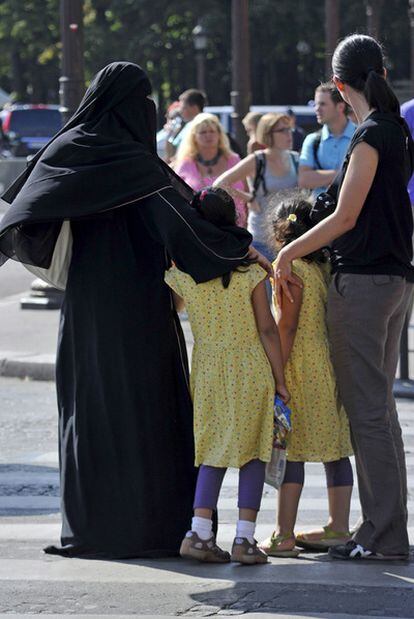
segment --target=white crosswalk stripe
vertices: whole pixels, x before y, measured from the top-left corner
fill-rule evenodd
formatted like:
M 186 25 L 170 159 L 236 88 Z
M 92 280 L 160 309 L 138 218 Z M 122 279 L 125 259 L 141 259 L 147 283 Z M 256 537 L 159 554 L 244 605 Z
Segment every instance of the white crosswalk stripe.
M 56 452 L 33 454 L 30 462 L 19 464 L 0 464 L 0 515 L 9 516 L 35 515 L 42 516 L 54 515 L 55 521 L 47 525 L 37 524 L 32 532 L 27 532 L 27 539 L 42 539 L 46 541 L 50 537 L 57 538 L 59 534 L 58 514 L 60 502 L 59 495 L 59 478 Z M 324 468 L 321 463 L 307 463 L 305 469 L 305 485 L 299 509 L 298 526 L 305 528 L 319 527 L 326 522 L 328 504 Z M 401 399 L 399 403 L 399 413 L 406 446 L 409 494 L 409 524 L 412 542 L 414 542 L 413 532 L 414 528 L 414 427 L 411 404 Z M 225 477 L 219 503 L 219 511 L 222 531 L 227 542 L 233 535 L 233 524 L 237 519 L 237 501 L 238 471 L 230 468 Z M 265 485 L 261 512 L 259 516 L 258 538 L 262 534 L 267 535 L 274 522 L 277 502 L 277 492 L 272 488 Z M 357 488 L 355 486 L 351 506 L 351 524 L 355 523 L 360 513 Z M 4 524 L 0 524 L 0 539 L 12 531 Z M 23 530 L 16 524 L 13 534 L 20 538 Z

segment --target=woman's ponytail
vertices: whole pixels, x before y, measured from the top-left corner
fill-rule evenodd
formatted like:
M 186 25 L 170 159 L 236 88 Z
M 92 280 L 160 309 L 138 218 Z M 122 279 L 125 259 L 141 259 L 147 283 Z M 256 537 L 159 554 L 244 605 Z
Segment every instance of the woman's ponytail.
M 335 50 L 332 61 L 332 66 L 334 74 L 340 81 L 363 93 L 370 107 L 376 109 L 382 113 L 392 113 L 400 115 L 400 106 L 396 96 L 387 82 L 385 76 L 384 59 L 381 45 L 371 36 L 354 34 L 341 41 Z
M 400 115 L 400 105 L 396 96 L 383 75 L 379 75 L 375 70 L 370 70 L 367 76 L 364 89 L 364 94 L 370 107 L 376 109 L 382 113 L 389 112 Z

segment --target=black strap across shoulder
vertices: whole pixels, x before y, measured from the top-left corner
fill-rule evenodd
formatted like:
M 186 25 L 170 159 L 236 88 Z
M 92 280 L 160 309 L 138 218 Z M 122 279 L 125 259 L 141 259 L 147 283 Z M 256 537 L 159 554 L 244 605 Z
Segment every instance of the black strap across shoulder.
M 255 175 L 253 186 L 253 198 L 255 198 L 259 189 L 262 185 L 264 196 L 268 193 L 265 179 L 266 161 L 266 156 L 264 152 L 254 152 L 256 168 Z
M 318 152 L 321 141 L 322 135 L 322 131 L 320 130 L 316 132 L 316 134 L 315 139 L 313 143 L 313 153 L 316 165 L 316 169 L 322 169 L 322 165 L 321 164 L 318 156 Z
M 298 173 L 299 165 L 299 156 L 297 152 L 295 151 L 290 151 L 290 155 L 296 174 Z

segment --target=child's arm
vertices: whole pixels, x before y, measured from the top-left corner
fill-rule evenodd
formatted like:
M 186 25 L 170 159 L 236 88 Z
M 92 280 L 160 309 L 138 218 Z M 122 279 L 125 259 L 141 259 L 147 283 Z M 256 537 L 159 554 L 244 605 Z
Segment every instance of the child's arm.
M 174 305 L 177 312 L 179 312 L 183 311 L 185 307 L 185 303 L 184 299 L 175 292 L 175 291 L 171 289 Z
M 272 315 L 267 297 L 265 281 L 263 279 L 254 289 L 252 295 L 252 301 L 257 327 L 262 344 L 271 366 L 276 385 L 276 391 L 285 403 L 290 399 L 290 395 L 285 385 L 283 365 L 280 341 L 278 328 Z
M 285 367 L 289 357 L 293 346 L 299 320 L 299 315 L 302 303 L 303 293 L 303 289 L 298 286 L 292 286 L 291 291 L 293 302 L 291 302 L 287 299 L 286 295 L 282 294 L 282 301 L 281 305 L 278 309 L 276 322 L 279 330 L 282 351 L 283 363 Z
M 181 293 L 180 287 L 177 281 L 177 276 L 179 272 L 173 261 L 172 261 L 172 267 L 166 272 L 165 277 L 165 282 L 169 287 L 172 294 L 174 306 L 177 312 L 182 311 L 185 307 L 185 302 L 183 298 L 176 291 L 176 287 Z

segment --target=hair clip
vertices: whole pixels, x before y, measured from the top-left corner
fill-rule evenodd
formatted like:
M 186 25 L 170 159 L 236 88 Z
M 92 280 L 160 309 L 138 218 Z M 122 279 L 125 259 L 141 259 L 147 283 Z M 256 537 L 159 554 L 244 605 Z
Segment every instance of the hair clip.
M 295 222 L 297 221 L 297 217 L 296 214 L 292 213 L 288 215 L 287 220 L 291 222 Z

